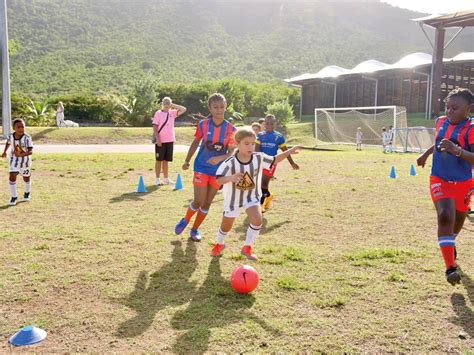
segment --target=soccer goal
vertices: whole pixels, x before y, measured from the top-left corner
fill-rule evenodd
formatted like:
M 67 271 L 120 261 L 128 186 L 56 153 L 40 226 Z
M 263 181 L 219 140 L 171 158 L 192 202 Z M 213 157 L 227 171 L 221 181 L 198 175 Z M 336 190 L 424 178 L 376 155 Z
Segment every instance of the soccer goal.
M 397 138 L 397 142 L 399 142 L 399 148 L 404 152 L 424 152 L 434 144 L 435 140 L 436 128 L 418 127 L 408 127 L 406 128 L 400 128 L 394 129 L 394 134 Z
M 403 128 L 407 128 L 407 121 L 406 108 L 399 106 L 370 106 L 368 107 L 321 108 L 315 108 L 315 131 L 316 145 L 331 144 L 356 144 L 356 132 L 360 126 L 362 133 L 362 145 L 382 145 L 382 128 L 385 127 L 388 133 L 391 125 L 394 130 Z M 392 130 L 392 147 L 400 149 L 401 147 L 399 137 Z

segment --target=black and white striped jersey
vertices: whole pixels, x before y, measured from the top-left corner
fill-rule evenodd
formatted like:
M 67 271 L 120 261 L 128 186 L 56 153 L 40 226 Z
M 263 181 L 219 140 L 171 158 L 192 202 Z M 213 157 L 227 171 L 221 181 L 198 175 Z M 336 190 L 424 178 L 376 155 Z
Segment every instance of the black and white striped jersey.
M 27 152 L 29 148 L 33 148 L 33 143 L 31 137 L 27 134 L 23 134 L 20 138 L 16 139 L 13 132 L 9 137 L 10 147 L 10 168 L 27 168 L 31 167 L 31 155 L 23 157 L 17 157 L 14 153 L 20 151 Z
M 247 162 L 241 162 L 237 157 L 237 155 L 233 155 L 224 161 L 219 167 L 216 174 L 217 177 L 230 176 L 240 172 L 244 174 L 240 183 L 227 183 L 223 185 L 224 205 L 224 211 L 233 211 L 251 203 L 260 201 L 261 193 L 262 173 L 263 169 L 270 169 L 274 162 L 275 158 L 261 152 L 253 152 L 251 159 Z

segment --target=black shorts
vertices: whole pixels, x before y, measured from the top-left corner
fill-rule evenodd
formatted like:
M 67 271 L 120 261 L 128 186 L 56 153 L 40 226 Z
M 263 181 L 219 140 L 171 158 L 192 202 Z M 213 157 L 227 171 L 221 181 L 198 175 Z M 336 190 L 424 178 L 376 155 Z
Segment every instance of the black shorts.
M 162 143 L 161 147 L 155 144 L 155 156 L 157 161 L 163 161 L 163 160 L 167 161 L 172 162 L 173 158 L 173 147 L 174 143 L 173 142 L 170 142 L 166 143 Z

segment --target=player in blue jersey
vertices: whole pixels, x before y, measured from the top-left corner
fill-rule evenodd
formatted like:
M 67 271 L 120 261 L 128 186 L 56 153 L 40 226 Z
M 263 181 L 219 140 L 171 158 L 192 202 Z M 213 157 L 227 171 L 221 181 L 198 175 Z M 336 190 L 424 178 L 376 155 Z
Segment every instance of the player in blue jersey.
M 278 154 L 278 150 L 286 151 L 287 149 L 284 136 L 275 130 L 276 123 L 276 119 L 274 115 L 270 114 L 265 117 L 264 126 L 265 130 L 257 135 L 256 147 L 256 151 L 260 151 L 270 156 L 275 156 Z M 273 195 L 270 193 L 269 188 L 270 179 L 274 176 L 277 164 L 273 164 L 271 170 L 263 169 L 262 188 L 262 195 L 261 200 L 262 210 L 264 211 L 269 208 Z M 290 154 L 287 158 L 293 169 L 298 170 L 299 166 L 295 163 Z
M 207 119 L 201 120 L 198 125 L 195 133 L 195 137 L 189 149 L 184 163 L 182 167 L 185 170 L 189 169 L 191 159 L 198 147 L 199 149 L 197 156 L 194 162 L 194 175 L 193 179 L 194 191 L 194 199 L 189 205 L 185 215 L 178 223 L 175 228 L 175 234 L 181 234 L 189 223 L 193 215 L 197 213 L 194 223 L 190 231 L 191 238 L 195 241 L 201 241 L 201 236 L 197 230 L 206 217 L 208 213 L 210 206 L 220 186 L 216 180 L 216 172 L 221 162 L 232 155 L 234 147 L 234 136 L 235 128 L 231 123 L 224 119 L 227 103 L 225 97 L 221 94 L 215 93 L 208 98 L 208 104 L 210 115 Z
M 474 125 L 469 118 L 470 107 L 474 104 L 474 96 L 469 89 L 455 89 L 450 92 L 446 99 L 446 116 L 439 117 L 436 121 L 436 139 L 434 145 L 418 158 L 417 164 L 423 168 L 429 155 L 433 153 L 433 161 L 430 179 L 430 190 L 432 199 L 436 208 L 438 220 L 438 241 L 445 264 L 447 281 L 453 285 L 461 282 L 461 276 L 457 268 L 455 240 L 461 230 L 465 220 L 470 200 L 468 193 L 472 186 L 472 164 L 474 164 Z

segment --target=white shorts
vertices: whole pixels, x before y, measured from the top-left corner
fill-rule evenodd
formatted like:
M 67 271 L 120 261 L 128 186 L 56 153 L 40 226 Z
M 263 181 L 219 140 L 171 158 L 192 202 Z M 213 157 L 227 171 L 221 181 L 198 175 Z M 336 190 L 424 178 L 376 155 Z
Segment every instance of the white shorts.
M 31 175 L 31 165 L 28 167 L 24 167 L 22 168 L 18 167 L 10 166 L 9 172 L 12 173 L 18 173 L 23 176 L 26 177 L 32 176 Z
M 239 208 L 232 211 L 228 210 L 224 210 L 224 216 L 228 218 L 238 218 L 240 215 L 240 208 Z M 260 201 L 251 201 L 253 202 L 245 203 L 242 208 L 245 210 L 246 210 L 251 207 L 256 206 L 260 206 Z

